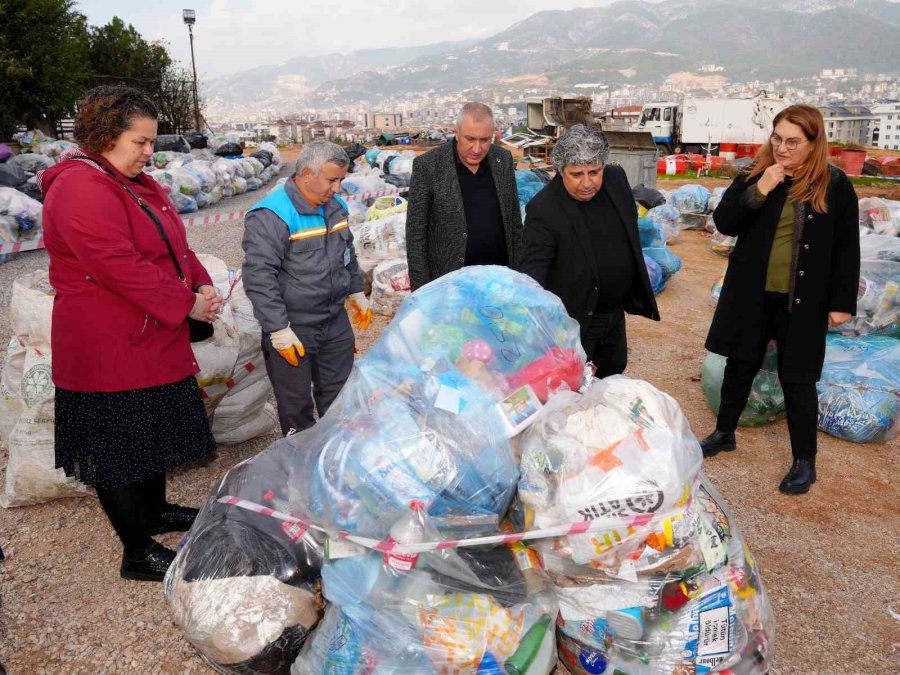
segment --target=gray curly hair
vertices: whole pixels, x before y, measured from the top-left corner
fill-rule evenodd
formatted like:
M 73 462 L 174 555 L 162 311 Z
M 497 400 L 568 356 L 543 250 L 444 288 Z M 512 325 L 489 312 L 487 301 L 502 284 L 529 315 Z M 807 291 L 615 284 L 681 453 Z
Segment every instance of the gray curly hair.
M 609 144 L 604 134 L 599 128 L 576 124 L 567 129 L 554 146 L 551 155 L 553 166 L 560 173 L 566 165 L 589 165 L 594 164 L 605 165 L 609 154 Z

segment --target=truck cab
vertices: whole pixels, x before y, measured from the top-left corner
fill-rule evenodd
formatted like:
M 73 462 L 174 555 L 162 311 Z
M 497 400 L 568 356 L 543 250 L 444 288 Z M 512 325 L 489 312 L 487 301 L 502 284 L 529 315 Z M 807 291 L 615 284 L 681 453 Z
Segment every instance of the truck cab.
M 672 102 L 665 102 L 661 103 L 652 103 L 643 105 L 638 123 L 633 130 L 651 132 L 654 141 L 666 154 L 670 154 L 678 141 L 677 126 L 677 119 L 679 104 Z

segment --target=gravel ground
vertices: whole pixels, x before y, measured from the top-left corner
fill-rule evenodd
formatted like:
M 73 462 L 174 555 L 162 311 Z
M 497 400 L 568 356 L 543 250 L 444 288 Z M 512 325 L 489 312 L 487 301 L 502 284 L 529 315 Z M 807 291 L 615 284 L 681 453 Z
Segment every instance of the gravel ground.
M 890 613 L 898 610 L 899 501 L 896 484 L 898 444 L 857 446 L 820 433 L 819 481 L 807 497 L 784 497 L 775 488 L 790 462 L 786 426 L 783 421 L 766 427 L 739 431 L 739 452 L 723 454 L 706 463 L 707 474 L 727 499 L 750 548 L 761 567 L 778 622 L 773 673 L 900 673 L 900 624 Z M 160 585 L 122 581 L 118 576 L 121 549 L 94 498 L 80 498 L 0 512 L 0 541 L 8 559 L 0 565 L 0 659 L 12 673 L 197 673 L 210 672 L 170 620 Z M 659 299 L 663 323 L 629 319 L 630 364 L 625 374 L 648 380 L 680 401 L 698 436 L 711 430 L 715 419 L 706 407 L 699 383 L 704 338 L 713 310 L 707 292 L 726 264 L 708 250 L 709 234 L 687 231 L 674 249 L 686 264 Z M 221 449 L 207 465 L 171 476 L 170 496 L 180 503 L 201 504 L 215 481 L 237 462 L 259 452 L 273 439 L 269 437 Z M 214 254 L 233 266 L 241 264 L 241 221 L 189 228 L 190 241 L 195 251 Z M 45 252 L 26 253 L 0 268 L 0 340 L 8 334 L 9 287 L 16 276 L 48 264 Z M 216 208 L 224 212 L 244 210 L 258 195 L 244 195 Z M 359 338 L 362 352 L 387 322 L 378 316 L 369 335 Z M 180 536 L 174 533 L 160 538 L 165 545 L 176 546 Z M 6 466 L 6 450 L 0 448 L 0 466 Z

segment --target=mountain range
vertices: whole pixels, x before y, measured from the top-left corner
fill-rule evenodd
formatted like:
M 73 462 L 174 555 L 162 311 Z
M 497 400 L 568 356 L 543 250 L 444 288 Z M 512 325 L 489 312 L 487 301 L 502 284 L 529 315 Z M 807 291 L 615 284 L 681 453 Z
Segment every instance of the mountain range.
M 733 81 L 811 76 L 824 68 L 855 68 L 861 73 L 900 73 L 900 4 L 879 0 L 757 0 L 752 3 L 736 3 L 723 0 L 665 0 L 656 4 L 639 0 L 623 0 L 604 7 L 539 12 L 486 39 L 438 43 L 425 46 L 356 51 L 351 54 L 296 58 L 277 66 L 263 67 L 210 81 L 204 91 L 213 110 L 237 103 L 262 99 L 275 109 L 283 98 L 294 104 L 344 104 L 365 101 L 375 104 L 388 97 L 400 98 L 428 91 L 451 93 L 477 86 L 568 90 L 580 83 L 658 83 L 674 72 L 695 71 L 705 63 L 723 67 L 721 74 Z

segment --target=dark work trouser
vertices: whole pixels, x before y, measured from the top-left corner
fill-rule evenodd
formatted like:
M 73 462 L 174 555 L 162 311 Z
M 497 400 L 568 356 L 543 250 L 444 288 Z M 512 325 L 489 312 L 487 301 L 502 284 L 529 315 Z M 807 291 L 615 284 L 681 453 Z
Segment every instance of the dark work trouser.
M 586 353 L 588 360 L 592 362 L 596 368 L 595 376 L 599 378 L 622 373 L 627 365 L 627 343 L 624 310 L 618 309 L 610 312 L 594 312 L 588 325 L 582 336 L 582 345 Z
M 272 346 L 269 333 L 262 333 L 262 347 L 268 376 L 272 384 L 277 404 L 280 427 L 284 435 L 306 429 L 315 424 L 314 409 L 320 417 L 324 415 L 344 385 L 352 370 L 355 339 L 346 311 L 342 311 L 334 321 L 314 328 L 291 326 L 304 346 L 306 354 L 295 368 L 286 362 Z
M 788 309 L 788 294 L 766 293 L 765 302 L 766 331 L 756 359 L 752 361 L 728 357 L 726 361 L 721 392 L 721 403 L 716 428 L 723 432 L 733 432 L 750 395 L 753 381 L 762 364 L 769 340 L 775 339 L 778 346 L 778 364 L 780 373 L 783 360 L 783 346 L 786 340 L 790 315 Z M 817 425 L 818 401 L 815 383 L 780 383 L 784 392 L 789 434 L 794 458 L 812 459 L 817 451 Z

